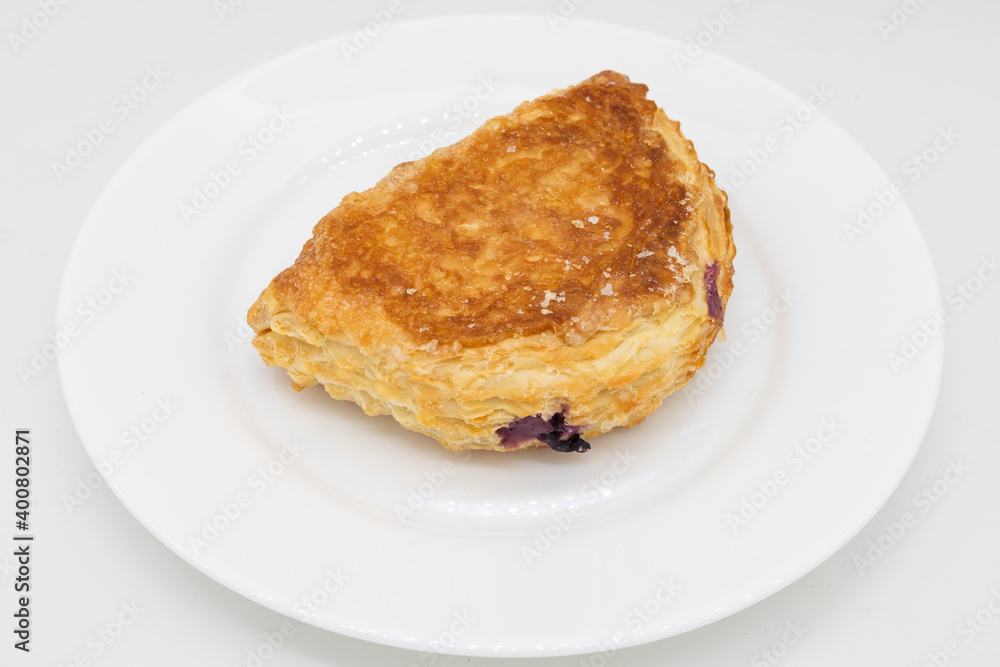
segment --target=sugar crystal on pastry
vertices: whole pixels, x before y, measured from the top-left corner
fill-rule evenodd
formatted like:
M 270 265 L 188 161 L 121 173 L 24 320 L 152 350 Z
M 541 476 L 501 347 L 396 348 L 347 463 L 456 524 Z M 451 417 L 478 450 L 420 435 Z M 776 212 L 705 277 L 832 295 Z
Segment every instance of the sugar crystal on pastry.
M 725 306 L 732 288 L 734 248 L 727 199 L 676 123 L 646 97 L 647 87 L 607 70 L 569 88 L 523 103 L 510 113 L 487 121 L 469 136 L 416 161 L 400 164 L 369 190 L 349 194 L 317 224 L 296 261 L 272 280 L 248 312 L 256 347 L 266 364 L 285 368 L 297 390 L 320 383 L 332 397 L 356 402 L 367 414 L 390 414 L 404 427 L 428 435 L 452 450 L 550 447 L 559 451 L 584 451 L 589 440 L 614 428 L 636 425 L 693 376 L 722 327 Z

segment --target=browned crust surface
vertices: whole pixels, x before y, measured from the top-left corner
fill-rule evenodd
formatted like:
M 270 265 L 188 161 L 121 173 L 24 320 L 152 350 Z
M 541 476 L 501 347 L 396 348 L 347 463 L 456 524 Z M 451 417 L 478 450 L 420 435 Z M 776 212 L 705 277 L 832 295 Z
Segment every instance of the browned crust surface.
M 326 334 L 354 329 L 355 318 L 383 317 L 417 345 L 432 341 L 477 345 L 546 331 L 573 338 L 586 337 L 599 330 L 619 328 L 638 314 L 646 314 L 667 295 L 678 301 L 692 298 L 690 290 L 676 291 L 683 262 L 696 262 L 685 227 L 693 211 L 682 177 L 691 156 L 674 156 L 659 125 L 670 123 L 646 96 L 647 88 L 613 72 L 603 72 L 567 90 L 525 103 L 508 115 L 492 119 L 466 139 L 418 161 L 401 164 L 371 190 L 351 194 L 318 223 L 294 265 L 280 274 L 271 286 L 276 296 Z

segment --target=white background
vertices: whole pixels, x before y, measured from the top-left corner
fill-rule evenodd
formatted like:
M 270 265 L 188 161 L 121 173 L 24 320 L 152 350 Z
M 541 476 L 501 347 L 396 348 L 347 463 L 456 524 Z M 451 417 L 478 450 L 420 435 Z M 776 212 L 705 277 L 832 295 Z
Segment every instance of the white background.
M 996 200 L 1000 53 L 1000 5 L 985 0 L 809 3 L 787 0 L 752 0 L 710 47 L 804 96 L 812 85 L 824 85 L 835 94 L 822 110 L 858 140 L 889 176 L 907 182 L 905 197 L 930 247 L 943 296 L 964 285 L 979 291 L 961 307 L 948 301 L 945 368 L 940 397 L 922 449 L 897 491 L 859 536 L 804 578 L 748 610 L 685 635 L 608 655 L 520 660 L 524 666 L 603 665 L 985 665 L 1000 662 L 1000 612 L 1000 585 L 1000 468 L 997 372 L 1000 368 L 1000 280 L 978 280 L 977 271 L 1000 252 Z M 2 10 L 0 159 L 0 275 L 5 322 L 0 370 L 0 510 L 13 512 L 13 431 L 30 427 L 33 451 L 32 653 L 13 650 L 13 559 L 5 546 L 0 551 L 0 665 L 242 665 L 287 619 L 240 597 L 191 568 L 145 531 L 103 484 L 71 513 L 60 499 L 94 471 L 68 418 L 54 363 L 26 383 L 17 372 L 55 331 L 55 302 L 65 259 L 84 217 L 107 181 L 143 139 L 192 101 L 233 76 L 288 50 L 361 27 L 387 3 L 244 0 L 227 13 L 211 2 L 141 3 L 118 0 L 78 0 L 60 6 L 25 43 L 10 43 L 41 10 L 38 1 L 6 1 Z M 484 11 L 579 17 L 638 28 L 687 41 L 734 3 L 566 1 L 478 2 L 413 0 L 393 20 Z M 263 665 L 496 665 L 499 659 L 432 656 L 370 644 L 288 621 L 291 634 Z M 140 82 L 147 67 L 158 67 L 169 76 L 72 172 L 60 181 L 51 166 L 107 113 L 111 102 Z M 959 137 L 916 181 L 904 171 L 906 162 L 932 145 L 939 130 L 949 129 Z M 872 545 L 906 511 L 917 519 L 871 567 L 858 565 Z M 109 645 L 96 639 L 126 605 L 139 609 L 136 619 Z M 926 510 L 913 498 L 936 483 L 948 491 Z M 940 484 L 951 463 L 969 468 L 954 484 Z M 790 624 L 801 629 L 794 644 L 780 645 Z M 899 30 L 885 32 L 895 10 Z M 778 657 L 761 654 L 776 642 Z

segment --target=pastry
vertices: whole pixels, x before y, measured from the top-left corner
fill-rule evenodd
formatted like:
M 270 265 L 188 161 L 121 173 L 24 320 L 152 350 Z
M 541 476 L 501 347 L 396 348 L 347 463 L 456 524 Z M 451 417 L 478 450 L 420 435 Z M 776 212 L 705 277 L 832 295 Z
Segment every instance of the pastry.
M 678 126 L 647 97 L 647 87 L 609 70 L 574 85 L 524 103 L 506 115 L 490 119 L 466 138 L 416 161 L 401 163 L 369 190 L 349 194 L 317 224 L 294 264 L 275 277 L 248 311 L 248 321 L 256 335 L 253 343 L 267 365 L 284 367 L 297 390 L 320 383 L 332 397 L 356 402 L 368 415 L 390 414 L 404 427 L 430 436 L 451 450 L 480 449 L 511 451 L 527 447 L 550 447 L 558 451 L 586 451 L 593 436 L 639 423 L 695 374 L 720 330 L 732 284 L 734 249 L 727 199 Z

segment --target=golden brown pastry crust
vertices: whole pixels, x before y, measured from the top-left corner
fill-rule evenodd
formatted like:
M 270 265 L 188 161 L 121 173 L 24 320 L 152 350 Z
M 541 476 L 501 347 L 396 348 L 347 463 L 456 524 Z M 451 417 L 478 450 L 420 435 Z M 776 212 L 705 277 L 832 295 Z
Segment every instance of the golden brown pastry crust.
M 679 129 L 646 95 L 647 88 L 607 70 L 579 84 L 523 104 L 509 114 L 489 120 L 468 137 L 421 160 L 400 164 L 370 190 L 350 194 L 316 225 L 296 262 L 273 280 L 247 314 L 264 361 L 287 369 L 297 390 L 319 382 L 335 397 L 355 401 L 370 414 L 391 414 L 405 426 L 432 436 L 451 449 L 506 449 L 496 431 L 516 419 L 537 414 L 547 418 L 565 408 L 567 422 L 581 426 L 584 438 L 641 421 L 698 369 L 722 325 L 722 311 L 732 289 L 733 242 L 726 198 Z M 536 439 L 517 446 L 540 446 Z

